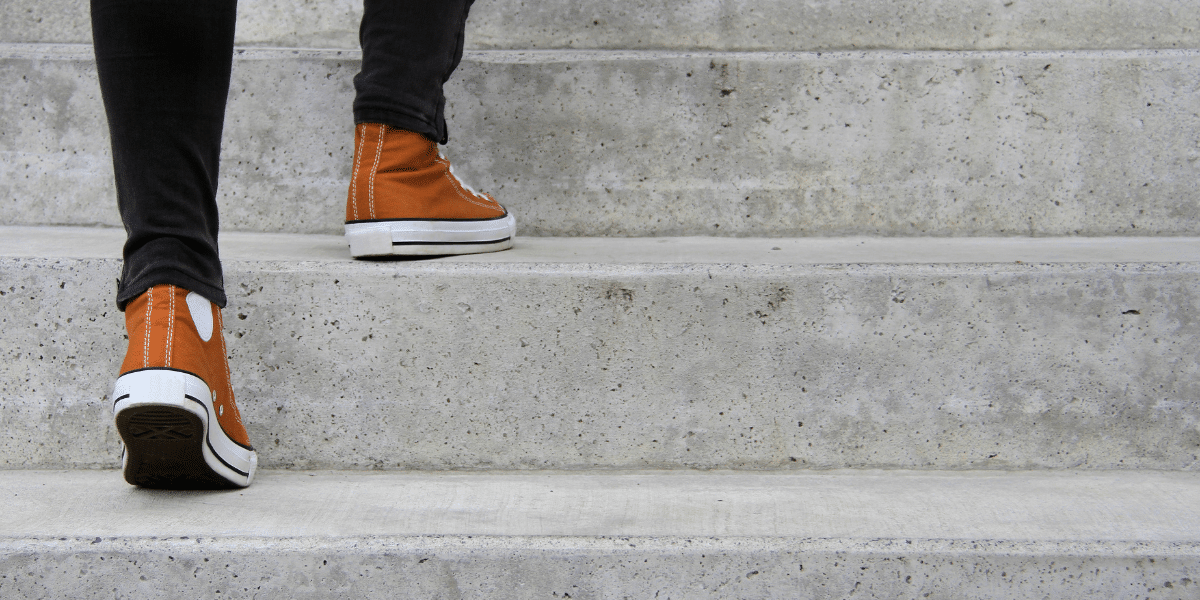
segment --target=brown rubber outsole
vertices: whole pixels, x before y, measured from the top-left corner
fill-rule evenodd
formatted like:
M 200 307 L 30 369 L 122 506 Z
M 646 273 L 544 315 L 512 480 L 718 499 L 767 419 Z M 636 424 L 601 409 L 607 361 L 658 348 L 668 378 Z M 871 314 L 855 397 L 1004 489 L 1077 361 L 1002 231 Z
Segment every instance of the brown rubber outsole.
M 125 461 L 124 478 L 130 484 L 146 488 L 180 490 L 200 490 L 231 489 L 239 487 L 217 473 L 205 461 L 203 450 L 206 443 L 204 423 L 197 415 L 178 407 L 149 405 L 121 410 L 115 417 L 117 430 L 125 444 Z

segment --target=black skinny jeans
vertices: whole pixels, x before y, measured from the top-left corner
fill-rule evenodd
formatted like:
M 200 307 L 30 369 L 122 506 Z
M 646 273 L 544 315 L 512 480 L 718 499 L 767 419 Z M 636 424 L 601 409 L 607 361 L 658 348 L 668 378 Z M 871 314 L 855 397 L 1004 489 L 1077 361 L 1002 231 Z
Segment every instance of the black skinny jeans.
M 227 304 L 217 246 L 218 222 L 216 195 L 221 136 L 230 79 L 237 0 L 91 0 L 92 27 L 99 79 L 110 130 L 119 209 L 128 236 L 117 300 L 120 308 L 155 284 L 173 284 L 203 295 L 222 307 Z M 353 109 L 355 123 L 377 122 L 421 133 L 443 144 L 447 138 L 442 87 L 461 60 L 466 19 L 472 0 L 366 0 L 359 38 L 363 51 L 362 71 L 354 78 L 356 93 Z

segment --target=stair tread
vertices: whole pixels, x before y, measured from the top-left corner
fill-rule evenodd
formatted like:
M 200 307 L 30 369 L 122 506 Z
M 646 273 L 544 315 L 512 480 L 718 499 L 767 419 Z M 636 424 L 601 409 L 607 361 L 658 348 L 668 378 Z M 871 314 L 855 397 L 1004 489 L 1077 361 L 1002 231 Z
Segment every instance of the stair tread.
M 760 264 L 764 265 L 845 264 L 1070 263 L 1200 263 L 1200 237 L 975 237 L 939 238 L 878 237 L 743 238 L 691 237 L 608 238 L 586 237 L 518 237 L 515 248 L 504 252 L 423 259 L 418 262 L 431 264 L 468 263 L 496 265 L 530 263 L 687 264 Z M 125 234 L 121 229 L 53 226 L 0 226 L 0 257 L 104 259 L 118 259 Z M 312 261 L 352 263 L 343 237 L 338 235 L 247 232 L 223 232 L 220 239 L 222 256 L 226 261 Z
M 207 536 L 307 537 L 461 535 L 504 536 L 741 536 L 836 539 L 980 540 L 1018 542 L 1200 542 L 1200 473 L 1139 471 L 995 472 L 838 471 L 794 473 L 718 471 L 469 472 L 263 471 L 251 488 L 227 492 L 162 492 L 131 487 L 114 471 L 50 471 L 18 470 L 0 472 L 6 508 L 0 515 L 0 538 Z
M 1186 47 L 1196 45 L 1197 30 L 1178 24 L 1196 21 L 1200 12 L 1189 0 L 1158 0 L 1154 3 L 1104 0 L 1047 0 L 1019 8 L 1001 7 L 987 0 L 923 2 L 797 3 L 777 0 L 740 1 L 736 9 L 720 7 L 704 0 L 625 0 L 598 5 L 567 2 L 530 6 L 521 0 L 496 0 L 474 4 L 467 25 L 467 47 L 646 47 L 752 49 L 767 48 L 802 48 L 822 50 L 842 48 L 1073 48 Z M 317 44 L 329 47 L 357 48 L 361 2 L 325 2 L 318 11 L 312 5 L 293 0 L 249 1 L 239 3 L 237 43 L 276 45 Z M 83 42 L 91 38 L 87 6 L 67 0 L 10 0 L 0 7 L 0 40 L 46 40 Z

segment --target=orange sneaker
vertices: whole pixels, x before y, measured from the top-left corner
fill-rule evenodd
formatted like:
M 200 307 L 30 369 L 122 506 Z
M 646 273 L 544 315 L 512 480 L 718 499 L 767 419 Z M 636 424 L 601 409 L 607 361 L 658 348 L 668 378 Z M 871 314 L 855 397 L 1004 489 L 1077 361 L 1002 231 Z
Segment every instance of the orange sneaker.
M 123 460 L 125 481 L 142 487 L 179 489 L 204 489 L 248 486 L 253 479 L 258 461 L 242 422 L 231 387 L 219 308 L 204 297 L 173 285 L 155 285 L 127 305 L 125 313 L 129 347 L 113 392 L 116 426 L 125 446 Z
M 380 124 L 363 123 L 356 126 L 354 161 L 348 194 L 345 231 L 352 256 L 419 255 L 442 255 L 492 252 L 512 247 L 515 233 L 515 218 L 489 195 L 477 192 L 457 178 L 449 162 L 439 151 L 436 143 L 420 134 Z

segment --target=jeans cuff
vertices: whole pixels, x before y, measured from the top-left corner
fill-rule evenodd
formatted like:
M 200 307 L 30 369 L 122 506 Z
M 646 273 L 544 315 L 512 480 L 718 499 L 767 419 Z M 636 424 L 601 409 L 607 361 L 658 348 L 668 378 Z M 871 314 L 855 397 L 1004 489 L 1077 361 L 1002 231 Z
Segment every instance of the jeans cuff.
M 116 303 L 119 310 L 124 312 L 127 304 L 155 285 L 166 284 L 174 285 L 187 290 L 201 295 L 221 308 L 225 307 L 227 303 L 227 297 L 222 286 L 204 282 L 182 272 L 172 269 L 161 269 L 140 276 L 133 280 L 123 280 L 119 282 Z
M 376 108 L 356 108 L 354 112 L 355 124 L 370 123 L 380 123 L 392 127 L 418 133 L 424 135 L 436 143 L 445 144 L 448 139 L 444 122 L 438 123 L 431 123 L 425 120 L 407 114 Z

